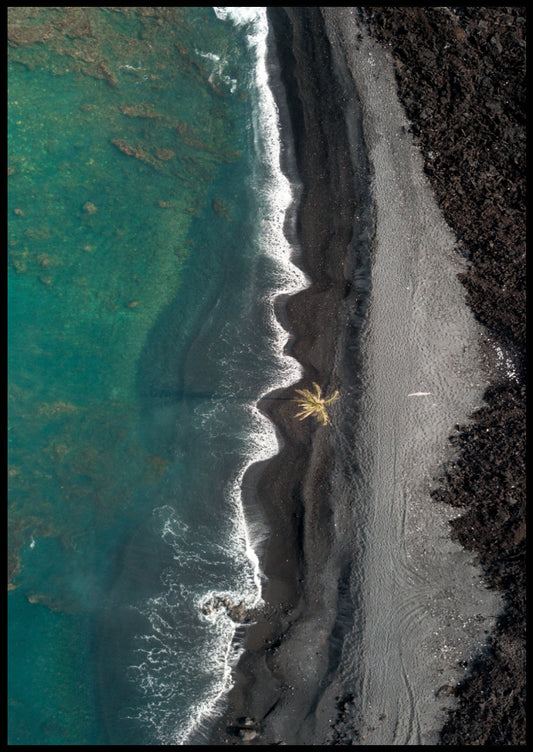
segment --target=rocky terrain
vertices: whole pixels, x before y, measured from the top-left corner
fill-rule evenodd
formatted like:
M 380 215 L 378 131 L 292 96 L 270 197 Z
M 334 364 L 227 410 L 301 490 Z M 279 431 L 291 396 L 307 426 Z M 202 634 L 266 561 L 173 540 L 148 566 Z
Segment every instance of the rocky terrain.
M 492 636 L 489 650 L 474 661 L 464 682 L 455 690 L 459 701 L 441 733 L 441 745 L 525 745 L 525 544 L 526 540 L 525 439 L 526 390 L 525 385 L 525 275 L 526 99 L 525 82 L 526 26 L 525 7 L 364 7 L 359 10 L 372 35 L 391 50 L 395 63 L 400 98 L 425 159 L 425 169 L 447 222 L 457 235 L 460 249 L 470 263 L 462 279 L 471 309 L 488 332 L 487 356 L 492 358 L 496 376 L 485 395 L 486 405 L 474 414 L 472 424 L 458 427 L 451 440 L 458 454 L 447 468 L 435 497 L 465 511 L 452 524 L 452 534 L 465 548 L 477 552 L 489 585 L 504 594 L 506 607 Z
M 440 745 L 525 745 L 525 245 L 525 8 L 364 7 L 357 9 L 360 24 L 391 53 L 395 66 L 399 97 L 424 159 L 424 167 L 437 201 L 467 263 L 461 278 L 470 308 L 484 328 L 483 350 L 492 381 L 484 396 L 484 405 L 462 425 L 457 425 L 449 440 L 455 449 L 433 493 L 436 502 L 446 502 L 462 512 L 450 523 L 452 537 L 478 557 L 487 584 L 502 595 L 505 606 L 484 652 L 461 665 L 465 678 L 458 686 L 446 685 L 438 691 L 458 698 L 440 733 Z M 263 567 L 269 581 L 264 595 L 271 611 L 247 631 L 246 649 L 235 672 L 236 683 L 228 698 L 228 708 L 213 730 L 211 741 L 216 744 L 279 744 L 298 737 L 294 729 L 306 716 L 311 690 L 317 686 L 305 674 L 312 662 L 307 659 L 305 640 L 296 634 L 305 604 L 326 548 L 316 532 L 327 523 L 311 511 L 323 505 L 320 487 L 328 472 L 326 446 L 313 445 L 302 424 L 295 424 L 287 410 L 289 395 L 266 410 L 285 439 L 284 451 L 269 463 L 256 486 L 271 531 Z M 299 209 L 299 238 L 313 286 L 290 300 L 286 310 L 293 338 L 292 353 L 304 364 L 308 378 L 327 383 L 336 323 L 331 313 L 342 294 L 326 282 L 331 250 L 347 247 L 341 229 L 352 222 L 335 221 L 342 206 L 351 218 L 354 182 L 345 173 L 346 160 L 334 158 L 347 152 L 343 134 L 343 104 L 332 69 L 319 8 L 268 9 L 274 30 L 295 139 L 297 168 L 304 186 Z M 332 745 L 356 745 L 366 743 L 356 723 L 358 698 L 351 694 L 337 697 L 336 716 L 330 716 L 327 738 Z M 330 243 L 313 243 L 323 226 L 336 228 Z M 305 670 L 288 666 L 294 656 L 305 656 Z M 309 474 L 315 481 L 301 489 L 299 479 Z M 302 521 L 311 518 L 317 528 L 304 527 Z M 311 458 L 321 456 L 322 465 L 314 467 Z

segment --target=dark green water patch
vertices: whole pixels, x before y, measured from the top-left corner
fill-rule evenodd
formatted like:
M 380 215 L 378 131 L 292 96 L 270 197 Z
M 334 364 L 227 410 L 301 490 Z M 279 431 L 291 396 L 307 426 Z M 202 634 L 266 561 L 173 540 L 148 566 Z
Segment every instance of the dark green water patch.
M 8 10 L 8 106 L 8 405 L 10 633 L 10 742 L 17 744 L 101 744 L 92 704 L 90 620 L 101 608 L 117 548 L 145 512 L 148 487 L 156 485 L 167 468 L 167 458 L 154 453 L 142 438 L 137 377 L 139 359 L 158 319 L 180 299 L 189 263 L 200 269 L 207 250 L 197 230 L 198 223 L 229 226 L 238 212 L 234 185 L 226 190 L 221 171 L 238 166 L 242 159 L 243 137 L 236 124 L 244 99 L 232 94 L 231 66 L 239 66 L 237 53 L 222 67 L 230 45 L 228 27 L 216 20 L 211 8 L 12 8 Z M 196 299 L 202 295 L 201 278 L 197 278 Z

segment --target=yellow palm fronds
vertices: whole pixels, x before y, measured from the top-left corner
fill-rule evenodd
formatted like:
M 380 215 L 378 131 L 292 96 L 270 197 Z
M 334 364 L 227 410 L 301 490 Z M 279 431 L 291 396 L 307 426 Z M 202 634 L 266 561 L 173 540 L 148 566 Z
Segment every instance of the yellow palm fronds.
M 314 392 L 308 389 L 294 390 L 301 396 L 293 399 L 297 402 L 302 411 L 295 416 L 302 420 L 314 414 L 322 425 L 328 425 L 330 421 L 326 407 L 339 399 L 339 394 L 337 390 L 327 399 L 323 397 L 321 387 L 315 382 L 313 382 Z

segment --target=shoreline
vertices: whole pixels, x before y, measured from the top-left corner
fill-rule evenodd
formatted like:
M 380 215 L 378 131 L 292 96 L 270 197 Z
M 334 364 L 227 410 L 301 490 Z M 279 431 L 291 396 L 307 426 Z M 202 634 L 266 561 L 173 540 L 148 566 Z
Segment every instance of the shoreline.
M 287 350 L 303 366 L 304 376 L 297 384 L 261 399 L 260 410 L 271 419 L 283 441 L 280 453 L 266 462 L 266 466 L 248 469 L 244 485 L 253 496 L 244 499 L 245 509 L 259 504 L 269 531 L 261 565 L 265 577 L 263 618 L 246 628 L 245 649 L 234 672 L 235 684 L 228 695 L 228 708 L 215 725 L 210 738 L 215 744 L 237 744 L 255 737 L 255 729 L 239 729 L 237 719 L 250 716 L 262 727 L 272 710 L 294 693 L 286 683 L 280 665 L 280 649 L 301 619 L 316 610 L 323 593 L 309 590 L 309 583 L 317 585 L 317 578 L 303 569 L 311 564 L 318 571 L 327 559 L 326 533 L 330 515 L 327 493 L 333 463 L 328 429 L 295 419 L 294 389 L 317 381 L 328 394 L 339 382 L 334 373 L 342 302 L 349 292 L 343 269 L 351 240 L 354 206 L 352 165 L 342 160 L 333 174 L 323 166 L 330 166 L 329 154 L 345 154 L 348 147 L 343 127 L 321 131 L 336 120 L 345 125 L 338 84 L 330 103 L 336 115 L 322 120 L 316 107 L 316 85 L 324 90 L 334 78 L 331 59 L 323 60 L 324 66 L 316 65 L 316 55 L 325 51 L 323 22 L 318 12 L 309 8 L 305 18 L 306 30 L 299 27 L 302 9 L 268 8 L 270 33 L 275 32 L 277 49 L 286 56 L 281 66 L 282 80 L 273 85 L 281 119 L 281 137 L 284 148 L 283 170 L 298 189 L 294 227 L 299 256 L 296 260 L 310 278 L 311 285 L 284 300 L 280 317 L 290 332 Z M 290 35 L 295 30 L 300 32 L 299 49 L 310 43 L 299 61 L 290 58 L 294 48 Z M 315 702 L 318 688 L 310 685 L 310 695 L 299 699 L 302 713 Z M 293 137 L 291 122 L 306 126 L 297 135 L 294 155 L 286 154 Z M 327 671 L 327 657 L 323 655 L 316 670 Z M 288 104 L 284 99 L 287 88 L 293 94 Z M 321 83 L 314 80 L 315 72 L 324 76 Z M 335 228 L 323 238 L 323 227 Z
M 333 633 L 342 634 L 342 624 L 333 612 L 347 580 L 345 561 L 327 562 L 334 515 L 327 494 L 334 457 L 325 432 L 294 420 L 291 388 L 283 392 L 281 402 L 263 400 L 261 408 L 269 416 L 284 439 L 281 453 L 271 460 L 257 480 L 258 498 L 271 532 L 265 551 L 264 572 L 267 579 L 264 619 L 247 628 L 244 653 L 234 673 L 236 682 L 228 697 L 228 708 L 216 725 L 211 739 L 217 744 L 274 743 L 295 738 L 292 727 L 305 718 L 309 728 L 304 743 L 314 743 L 312 713 L 316 713 L 322 691 L 319 685 L 339 658 L 331 648 L 311 652 L 305 645 L 323 646 Z M 328 390 L 337 386 L 338 353 L 330 346 L 339 330 L 339 312 L 352 291 L 337 270 L 350 264 L 348 249 L 350 238 L 345 239 L 345 253 L 336 255 L 334 266 L 324 256 L 326 246 L 316 241 L 322 227 L 331 227 L 327 218 L 316 209 L 322 173 L 339 166 L 334 157 L 347 152 L 335 147 L 336 128 L 327 152 L 315 147 L 324 134 L 313 130 L 313 96 L 305 97 L 297 87 L 319 87 L 313 73 L 325 72 L 330 84 L 336 80 L 332 64 L 320 65 L 312 48 L 320 23 L 312 9 L 271 9 L 269 15 L 276 14 L 278 44 L 284 45 L 286 58 L 282 63 L 287 90 L 298 93 L 291 101 L 303 103 L 302 109 L 291 112 L 292 121 L 308 128 L 297 145 L 297 162 L 303 188 L 297 219 L 303 266 L 313 281 L 311 288 L 288 299 L 285 312 L 291 333 L 289 349 L 305 368 L 305 384 L 314 379 Z M 321 730 L 334 726 L 334 743 L 363 743 L 354 715 L 354 697 L 339 697 L 336 712 L 332 696 L 328 699 L 331 718 L 321 717 Z M 463 699 L 451 713 L 440 739 L 461 738 L 458 731 L 467 720 L 471 728 L 461 732 L 465 740 L 483 734 L 482 721 L 473 722 L 471 710 Z M 478 657 L 473 661 L 474 697 L 468 679 L 451 694 L 467 698 L 474 708 L 479 700 L 479 674 L 486 680 L 495 664 L 483 658 L 477 675 Z M 338 584 L 339 590 L 329 600 L 323 586 L 323 570 Z M 305 61 L 294 59 L 294 50 L 308 45 L 310 65 L 302 76 Z M 464 546 L 463 518 L 459 517 L 450 526 Z M 453 483 L 455 459 L 447 462 L 446 483 Z M 449 501 L 449 491 L 437 489 L 432 494 L 437 501 Z M 288 33 L 291 24 L 302 33 L 296 46 Z M 292 674 L 301 682 L 297 689 L 287 684 L 286 677 Z M 330 189 L 342 204 L 337 182 L 333 180 Z M 351 227 L 348 211 L 337 224 Z M 462 427 L 463 435 L 481 430 L 469 425 Z M 314 145 L 316 153 L 304 155 L 305 145 Z M 292 643 L 299 655 L 293 658 L 289 648 Z M 499 622 L 504 625 L 508 616 L 504 613 Z M 345 123 L 343 112 L 336 122 Z M 322 81 L 322 93 L 329 90 Z M 498 687 L 493 692 L 497 703 Z M 325 317 L 319 322 L 317 312 Z M 474 548 L 466 542 L 466 550 Z

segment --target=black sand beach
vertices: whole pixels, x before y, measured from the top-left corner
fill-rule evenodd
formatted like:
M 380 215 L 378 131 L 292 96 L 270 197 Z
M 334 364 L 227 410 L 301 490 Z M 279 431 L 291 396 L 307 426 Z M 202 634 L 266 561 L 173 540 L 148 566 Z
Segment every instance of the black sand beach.
M 456 452 L 432 496 L 465 511 L 451 523 L 451 536 L 479 556 L 488 584 L 502 593 L 506 604 L 488 649 L 469 666 L 463 682 L 446 690 L 459 698 L 439 736 L 442 744 L 525 744 L 525 519 L 525 390 L 522 385 L 525 368 L 525 82 L 525 13 L 523 9 L 487 8 L 364 8 L 359 11 L 371 34 L 388 47 L 395 60 L 400 99 L 425 158 L 425 170 L 446 221 L 459 240 L 459 250 L 470 263 L 462 278 L 471 308 L 502 356 L 484 399 L 486 404 L 452 437 Z M 226 713 L 211 733 L 215 744 L 272 744 L 301 739 L 301 743 L 364 744 L 360 729 L 352 724 L 354 695 L 327 697 L 326 682 L 335 674 L 345 623 L 356 614 L 356 605 L 344 596 L 348 570 L 357 566 L 357 550 L 350 561 L 329 558 L 336 542 L 335 511 L 331 505 L 332 472 L 335 460 L 328 431 L 294 419 L 293 388 L 265 399 L 262 409 L 272 418 L 283 440 L 283 451 L 268 463 L 251 469 L 246 479 L 251 509 L 258 501 L 270 530 L 262 564 L 266 577 L 264 614 L 246 632 L 246 649 L 238 665 Z M 289 300 L 283 313 L 292 336 L 289 350 L 305 367 L 304 385 L 316 380 L 327 393 L 344 383 L 356 406 L 358 398 L 358 350 L 350 349 L 351 384 L 346 386 L 348 360 L 339 361 L 338 346 L 349 309 L 349 335 L 355 342 L 366 311 L 370 286 L 367 252 L 372 234 L 365 153 L 353 154 L 354 133 L 346 133 L 344 111 L 353 106 L 353 128 L 358 129 L 358 110 L 337 78 L 320 8 L 268 8 L 281 68 L 281 87 L 277 94 L 284 128 L 293 127 L 296 170 L 303 186 L 296 217 L 300 262 L 313 281 L 310 287 Z M 307 719 L 308 732 L 295 731 Z M 356 236 L 357 259 L 350 249 Z M 284 111 L 283 89 L 290 105 Z
M 312 285 L 288 300 L 282 315 L 291 334 L 290 351 L 305 368 L 305 379 L 296 387 L 318 382 L 326 393 L 337 387 L 331 376 L 336 342 L 340 334 L 339 307 L 348 290 L 342 267 L 352 233 L 355 199 L 352 166 L 345 156 L 348 150 L 340 88 L 334 84 L 322 20 L 317 10 L 269 8 L 269 18 L 275 32 L 275 43 L 282 61 L 281 79 L 275 87 L 286 143 L 294 138 L 297 175 L 288 176 L 302 183 L 297 220 L 298 245 L 302 254 L 298 261 L 312 279 Z M 294 387 L 282 393 L 269 396 L 261 406 L 277 426 L 284 449 L 264 467 L 251 469 L 244 484 L 260 502 L 270 533 L 262 565 L 267 580 L 263 596 L 266 602 L 265 617 L 247 629 L 246 650 L 236 670 L 236 685 L 230 694 L 228 712 L 212 734 L 216 743 L 236 743 L 257 738 L 256 730 L 238 729 L 238 719 L 246 716 L 261 719 L 262 725 L 281 699 L 294 692 L 280 670 L 279 651 L 288 633 L 311 606 L 316 579 L 309 567 L 320 571 L 328 552 L 328 526 L 331 513 L 326 499 L 331 465 L 331 452 L 327 431 L 319 432 L 311 421 L 295 421 Z M 302 707 L 312 702 L 319 687 L 310 686 L 308 697 L 298 688 Z M 316 108 L 317 98 L 324 91 L 329 92 L 323 103 L 326 113 Z M 291 170 L 290 159 L 283 168 Z

